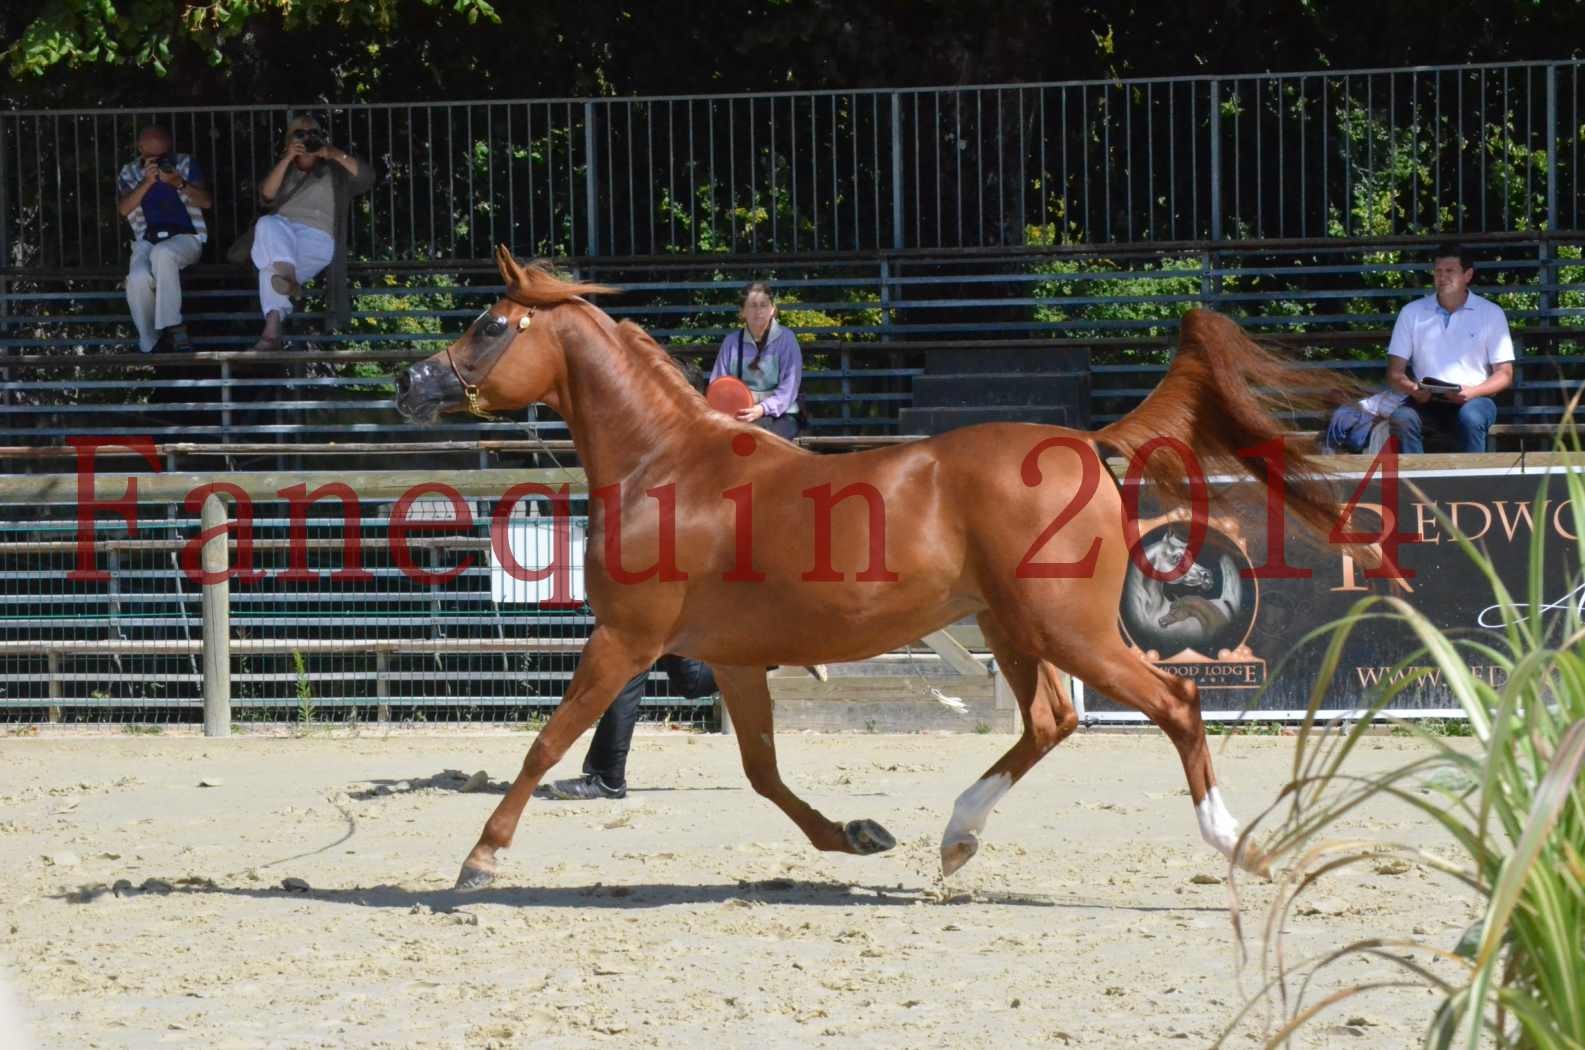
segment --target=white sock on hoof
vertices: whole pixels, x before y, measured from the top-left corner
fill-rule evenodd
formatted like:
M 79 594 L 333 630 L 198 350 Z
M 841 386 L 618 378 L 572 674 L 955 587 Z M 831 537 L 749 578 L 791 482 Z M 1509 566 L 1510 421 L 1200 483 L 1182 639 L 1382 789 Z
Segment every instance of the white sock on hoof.
M 1196 807 L 1196 814 L 1203 839 L 1231 860 L 1240 834 L 1239 823 L 1226 808 L 1218 787 L 1212 786 L 1205 797 Z
M 978 781 L 962 793 L 955 802 L 953 813 L 943 837 L 942 846 L 943 850 L 957 843 L 965 841 L 983 831 L 989 815 L 1001 798 L 1007 793 L 1012 783 L 1010 774 L 1002 773 Z

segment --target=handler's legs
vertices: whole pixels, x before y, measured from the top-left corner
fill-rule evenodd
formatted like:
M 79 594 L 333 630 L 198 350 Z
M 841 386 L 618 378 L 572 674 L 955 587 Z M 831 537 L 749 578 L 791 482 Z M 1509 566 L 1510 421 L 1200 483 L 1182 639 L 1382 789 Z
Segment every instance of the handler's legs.
M 709 665 L 701 661 L 669 653 L 658 661 L 657 667 L 667 675 L 669 684 L 673 692 L 687 699 L 694 700 L 719 692 L 714 674 Z
M 535 797 L 563 801 L 618 799 L 626 796 L 625 768 L 648 677 L 648 670 L 638 674 L 626 684 L 611 705 L 600 718 L 582 766 L 583 776 L 540 785 L 535 791 Z
M 624 686 L 614 702 L 601 717 L 583 764 L 583 773 L 599 776 L 610 788 L 621 790 L 625 795 L 625 769 L 649 674 L 647 670 L 638 674 Z

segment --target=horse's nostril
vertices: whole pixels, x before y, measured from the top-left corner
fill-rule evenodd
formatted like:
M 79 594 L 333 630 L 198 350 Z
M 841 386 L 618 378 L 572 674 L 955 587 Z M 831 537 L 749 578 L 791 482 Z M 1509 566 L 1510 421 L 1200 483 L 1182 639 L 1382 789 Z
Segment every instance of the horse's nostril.
M 395 379 L 396 389 L 399 395 L 405 396 L 408 392 L 411 380 L 410 374 L 410 370 L 401 370 L 396 374 Z

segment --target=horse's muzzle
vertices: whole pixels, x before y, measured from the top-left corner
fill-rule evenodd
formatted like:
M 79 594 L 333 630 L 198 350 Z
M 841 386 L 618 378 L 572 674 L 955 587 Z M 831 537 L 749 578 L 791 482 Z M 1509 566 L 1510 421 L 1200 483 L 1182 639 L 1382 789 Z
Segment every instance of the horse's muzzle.
M 431 361 L 423 361 L 395 374 L 394 379 L 397 392 L 395 406 L 400 414 L 410 421 L 425 424 L 433 424 L 444 411 L 462 405 L 464 393 L 452 372 Z

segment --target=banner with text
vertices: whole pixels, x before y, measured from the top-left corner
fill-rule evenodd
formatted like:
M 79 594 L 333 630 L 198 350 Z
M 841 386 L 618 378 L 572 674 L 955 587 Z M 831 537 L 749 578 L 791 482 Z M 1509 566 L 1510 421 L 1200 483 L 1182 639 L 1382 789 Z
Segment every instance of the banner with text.
M 1289 524 L 1273 551 L 1267 504 L 1259 487 L 1251 483 L 1213 505 L 1198 540 L 1188 510 L 1152 514 L 1147 498 L 1138 527 L 1140 555 L 1129 566 L 1120 607 L 1120 625 L 1126 639 L 1160 669 L 1196 680 L 1207 716 L 1242 712 L 1260 697 L 1251 714 L 1268 716 L 1305 709 L 1324 655 L 1325 639 L 1299 647 L 1306 633 L 1346 615 L 1358 599 L 1371 593 L 1400 596 L 1446 634 L 1495 636 L 1505 619 L 1487 580 L 1435 516 L 1438 509 L 1487 556 L 1515 602 L 1528 602 L 1531 537 L 1541 532 L 1545 553 L 1544 614 L 1559 615 L 1566 606 L 1585 606 L 1585 587 L 1568 594 L 1581 565 L 1573 512 L 1561 466 L 1535 469 L 1404 471 L 1396 487 L 1403 540 L 1393 553 L 1406 578 L 1399 581 L 1368 572 L 1334 547 L 1320 549 Z M 1324 710 L 1335 713 L 1367 706 L 1374 688 L 1410 670 L 1396 667 L 1419 646 L 1405 625 L 1375 620 L 1355 628 L 1324 698 Z M 1458 707 L 1436 673 L 1396 697 L 1392 710 L 1428 714 Z M 1379 527 L 1383 485 L 1372 477 L 1358 493 L 1358 528 L 1372 531 Z M 1086 698 L 1087 714 L 1104 719 L 1132 711 L 1092 691 Z M 1500 686 L 1501 668 L 1471 663 L 1472 673 Z M 1340 482 L 1344 496 L 1362 483 L 1357 474 Z M 1431 667 L 1430 659 L 1417 659 L 1410 666 Z

